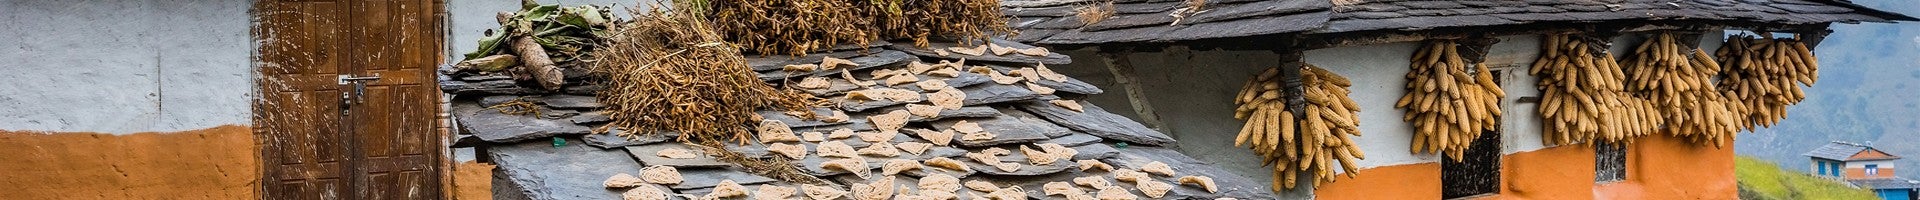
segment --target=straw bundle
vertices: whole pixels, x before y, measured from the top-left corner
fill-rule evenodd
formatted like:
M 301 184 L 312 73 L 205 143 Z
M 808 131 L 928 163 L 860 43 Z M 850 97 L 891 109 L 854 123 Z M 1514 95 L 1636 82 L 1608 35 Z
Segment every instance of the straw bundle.
M 652 133 L 656 130 L 681 132 L 683 141 L 702 143 L 718 141 L 746 142 L 752 136 L 746 125 L 756 119 L 754 111 L 760 108 L 773 107 L 785 110 L 807 109 L 810 96 L 797 92 L 778 89 L 758 79 L 749 68 L 739 50 L 722 40 L 722 36 L 693 13 L 679 11 L 669 12 L 656 10 L 650 13 L 637 13 L 634 21 L 615 30 L 608 38 L 611 42 L 601 49 L 602 60 L 596 64 L 597 69 L 608 74 L 609 89 L 597 96 L 609 105 L 609 116 L 614 120 L 610 126 L 633 130 L 625 133 Z
M 737 43 L 751 51 L 764 54 L 780 54 L 801 55 L 811 51 L 822 50 L 845 44 L 865 45 L 875 40 L 912 38 L 919 47 L 927 47 L 930 38 L 948 37 L 971 41 L 987 38 L 990 32 L 1011 33 L 1000 13 L 997 0 L 762 0 L 711 1 L 694 0 L 686 3 L 686 7 L 707 8 L 699 12 L 710 13 L 714 26 L 728 41 Z

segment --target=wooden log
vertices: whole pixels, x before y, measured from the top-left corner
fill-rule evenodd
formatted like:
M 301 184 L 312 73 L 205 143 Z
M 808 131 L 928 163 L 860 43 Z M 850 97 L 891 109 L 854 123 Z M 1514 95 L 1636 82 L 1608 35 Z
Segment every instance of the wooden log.
M 558 89 L 563 83 L 564 76 L 559 68 L 555 66 L 553 62 L 541 46 L 535 42 L 533 37 L 529 36 L 519 36 L 514 38 L 511 47 L 521 59 L 521 65 L 533 78 L 537 82 L 545 89 L 553 90 Z

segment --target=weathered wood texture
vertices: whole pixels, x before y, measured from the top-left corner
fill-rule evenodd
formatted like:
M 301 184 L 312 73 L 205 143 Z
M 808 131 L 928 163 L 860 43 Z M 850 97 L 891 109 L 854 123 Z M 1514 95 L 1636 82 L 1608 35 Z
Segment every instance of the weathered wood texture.
M 263 158 L 262 199 L 442 199 L 442 138 L 433 131 L 438 94 L 432 80 L 433 70 L 440 60 L 444 0 L 393 1 L 262 1 L 255 4 L 254 12 L 257 22 L 253 35 L 262 42 L 259 48 L 259 97 L 255 100 L 254 122 Z M 382 77 L 375 81 L 366 81 L 364 88 L 338 84 L 336 79 L 341 75 Z

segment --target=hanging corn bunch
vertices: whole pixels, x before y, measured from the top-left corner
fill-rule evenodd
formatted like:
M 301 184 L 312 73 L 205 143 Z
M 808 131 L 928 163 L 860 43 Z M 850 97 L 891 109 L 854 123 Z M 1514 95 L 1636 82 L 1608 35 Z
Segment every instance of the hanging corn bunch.
M 1302 97 L 1308 101 L 1300 113 L 1291 110 L 1286 102 L 1294 97 L 1283 90 L 1285 86 L 1279 67 L 1266 70 L 1245 85 L 1235 100 L 1239 106 L 1234 117 L 1247 121 L 1235 141 L 1236 146 L 1248 147 L 1263 158 L 1265 163 L 1273 167 L 1272 188 L 1277 192 L 1283 188 L 1292 189 L 1300 171 L 1310 172 L 1322 183 L 1332 182 L 1337 174 L 1332 169 L 1337 161 L 1342 169 L 1350 177 L 1355 176 L 1357 159 L 1364 159 L 1364 154 L 1355 144 L 1352 137 L 1360 136 L 1357 123 L 1358 105 L 1348 95 L 1351 82 L 1347 79 L 1331 72 L 1311 65 L 1304 65 L 1301 69 Z
M 1553 145 L 1565 145 L 1595 140 L 1615 144 L 1626 144 L 1633 138 L 1653 133 L 1663 124 L 1660 114 L 1651 101 L 1631 95 L 1624 90 L 1626 77 L 1608 49 L 1607 45 L 1598 38 L 1578 36 L 1571 34 L 1549 34 L 1542 43 L 1543 51 L 1529 72 L 1540 79 L 1537 86 L 1543 93 L 1538 111 L 1545 120 L 1542 143 Z
M 1723 91 L 1729 91 L 1728 97 L 1734 99 L 1740 105 L 1731 105 L 1743 110 L 1739 125 L 1748 130 L 1752 130 L 1757 126 L 1769 126 L 1786 117 L 1786 107 L 1797 103 L 1805 98 L 1804 92 L 1794 83 L 1809 86 L 1818 80 L 1818 64 L 1810 49 L 1803 42 L 1793 39 L 1783 39 L 1761 38 L 1744 34 L 1730 39 L 1716 52 L 1724 71 L 1724 78 L 1718 84 L 1718 88 Z
M 1407 92 L 1396 104 L 1397 108 L 1407 109 L 1403 119 L 1415 125 L 1415 133 L 1411 146 L 1413 153 L 1427 152 L 1444 154 L 1456 160 L 1461 159 L 1461 155 L 1481 133 L 1497 129 L 1498 118 L 1502 113 L 1497 102 L 1504 97 L 1504 93 L 1492 79 L 1491 72 L 1483 65 L 1468 63 L 1461 56 L 1456 42 L 1449 40 L 1433 40 L 1414 54 L 1408 78 Z M 1468 65 L 1475 65 L 1474 74 L 1469 74 Z
M 1729 105 L 1738 105 L 1712 88 L 1712 78 L 1720 73 L 1720 67 L 1703 51 L 1679 41 L 1670 33 L 1662 33 L 1650 38 L 1636 48 L 1632 57 L 1625 62 L 1628 75 L 1628 91 L 1640 96 L 1648 97 L 1661 111 L 1668 133 L 1685 138 L 1697 143 L 1723 146 L 1737 134 L 1737 113 L 1744 113 Z

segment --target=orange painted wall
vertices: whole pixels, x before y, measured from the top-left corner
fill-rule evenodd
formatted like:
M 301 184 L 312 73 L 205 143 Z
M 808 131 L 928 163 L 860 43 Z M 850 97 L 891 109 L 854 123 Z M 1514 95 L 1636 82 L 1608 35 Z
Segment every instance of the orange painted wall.
M 453 171 L 454 187 L 453 199 L 458 200 L 488 200 L 492 199 L 492 171 L 497 167 L 492 164 L 469 161 L 456 164 Z
M 1 199 L 256 199 L 259 164 L 255 142 L 250 127 L 228 125 L 208 129 L 163 133 L 139 133 L 123 135 L 92 133 L 59 133 L 12 131 L 0 131 L 0 188 L 6 188 L 0 195 Z
M 1627 180 L 1597 185 L 1593 182 L 1594 174 L 1594 148 L 1579 145 L 1563 146 L 1503 155 L 1502 193 L 1480 199 L 1551 199 L 1555 200 L 1614 199 L 1737 199 L 1736 181 L 1733 175 L 1733 152 L 1731 148 L 1719 148 L 1695 145 L 1674 137 L 1661 135 L 1641 138 L 1629 147 Z M 1440 167 L 1437 162 L 1376 167 L 1360 170 L 1358 179 L 1343 179 L 1315 190 L 1316 197 L 1320 199 L 1440 199 Z
M 1894 178 L 1895 169 L 1891 168 L 1882 168 L 1878 169 L 1878 173 L 1874 175 L 1870 176 L 1865 173 L 1865 168 L 1846 168 L 1844 171 L 1845 178 L 1850 179 L 1863 179 L 1886 178 Z
M 1630 153 L 1628 157 L 1628 180 L 1597 187 L 1593 190 L 1597 199 L 1737 199 L 1737 184 L 1733 171 L 1734 154 L 1732 147 L 1721 147 L 1703 146 L 1690 143 L 1683 139 L 1663 134 L 1658 134 L 1637 139 L 1630 147 Z
M 1591 199 L 1595 167 L 1595 153 L 1594 148 L 1582 145 L 1569 145 L 1505 155 L 1502 159 L 1502 190 L 1496 199 Z
M 1347 178 L 1343 175 L 1333 183 L 1325 184 L 1314 190 L 1316 199 L 1329 200 L 1362 199 L 1441 199 L 1440 163 L 1421 163 L 1401 165 L 1385 166 L 1360 170 L 1359 176 L 1352 178 Z

